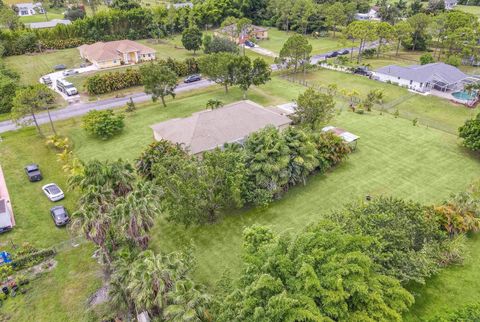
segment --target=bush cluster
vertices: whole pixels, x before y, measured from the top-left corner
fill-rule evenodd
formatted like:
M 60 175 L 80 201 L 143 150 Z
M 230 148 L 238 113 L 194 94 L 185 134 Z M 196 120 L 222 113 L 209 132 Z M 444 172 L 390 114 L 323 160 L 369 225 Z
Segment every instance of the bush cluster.
M 88 78 L 87 79 L 84 85 L 89 95 L 98 95 L 136 86 L 142 85 L 142 79 L 140 71 L 137 69 L 132 69 L 128 68 L 124 71 L 110 72 L 102 74 L 98 74 Z M 158 63 L 168 67 L 180 77 L 182 77 L 193 74 L 198 73 L 198 61 L 194 58 L 189 58 L 182 61 L 170 58 L 163 60 L 165 59 L 158 60 Z
M 81 38 L 72 38 L 68 39 L 45 39 L 39 40 L 39 44 L 40 48 L 45 49 L 53 49 L 51 50 L 57 49 L 57 50 L 61 49 L 74 48 L 79 46 L 85 43 L 85 40 Z
M 268 127 L 249 136 L 243 144 L 227 144 L 223 150 L 219 149 L 205 152 L 201 158 L 191 157 L 180 147 L 165 141 L 153 143 L 137 160 L 137 172 L 145 178 L 156 182 L 164 192 L 163 202 L 171 220 L 187 225 L 200 224 L 216 221 L 222 209 L 237 208 L 247 204 L 264 206 L 281 197 L 290 187 L 300 183 L 305 184 L 308 176 L 315 172 L 324 172 L 345 159 L 351 150 L 342 140 L 330 133 L 317 133 L 294 127 L 281 131 L 273 127 Z
M 44 250 L 37 251 L 18 258 L 14 260 L 11 264 L 13 269 L 16 271 L 18 271 L 26 268 L 31 267 L 40 263 L 48 258 L 55 256 L 56 253 L 54 249 L 42 249 Z
M 124 127 L 124 115 L 122 114 L 115 115 L 113 110 L 92 110 L 85 115 L 82 119 L 83 123 L 82 125 L 85 130 L 91 135 L 104 140 L 108 139 L 122 131 Z
M 110 72 L 102 74 L 97 74 L 88 78 L 87 79 L 84 86 L 87 91 L 89 95 L 96 95 L 103 94 L 131 87 L 138 86 L 142 84 L 141 79 L 141 75 L 138 69 L 132 69 L 128 68 L 124 71 Z

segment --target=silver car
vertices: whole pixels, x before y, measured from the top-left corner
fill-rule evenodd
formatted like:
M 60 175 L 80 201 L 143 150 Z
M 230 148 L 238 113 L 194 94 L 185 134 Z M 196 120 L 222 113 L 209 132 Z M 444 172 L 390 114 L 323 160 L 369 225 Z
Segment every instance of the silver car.
M 70 70 L 66 70 L 63 72 L 63 76 L 69 76 L 74 75 L 79 73 L 78 71 L 71 69 Z
M 51 184 L 44 185 L 42 188 L 43 191 L 48 198 L 52 201 L 58 201 L 63 199 L 64 198 L 64 194 L 62 190 L 54 183 L 49 183 Z

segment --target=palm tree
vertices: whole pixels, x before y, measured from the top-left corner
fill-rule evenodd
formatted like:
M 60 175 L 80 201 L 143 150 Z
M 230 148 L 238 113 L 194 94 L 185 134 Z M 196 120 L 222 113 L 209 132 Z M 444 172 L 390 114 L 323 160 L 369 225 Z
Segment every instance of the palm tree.
M 168 301 L 169 303 L 164 312 L 165 319 L 169 321 L 201 321 L 210 320 L 207 308 L 211 300 L 209 296 L 197 288 L 192 280 L 186 279 L 176 283 L 174 291 L 168 295 Z
M 127 288 L 132 297 L 138 312 L 147 311 L 154 316 L 161 316 L 163 311 L 167 305 L 167 294 L 172 291 L 174 285 L 177 280 L 184 278 L 189 269 L 182 260 L 178 254 L 174 253 L 166 255 L 156 255 L 150 250 L 146 250 L 139 254 L 137 258 L 131 266 Z
M 82 172 L 69 178 L 69 184 L 71 187 L 78 188 L 83 191 L 87 189 L 88 186 L 93 186 L 111 188 L 115 196 L 124 196 L 132 190 L 132 182 L 134 182 L 134 175 L 132 166 L 127 162 L 120 160 L 112 162 L 106 161 L 93 160 L 84 165 L 84 168 Z
M 82 232 L 86 239 L 96 244 L 100 249 L 102 253 L 105 265 L 105 273 L 109 273 L 111 265 L 112 257 L 108 241 L 111 238 L 110 231 L 112 225 L 112 221 L 107 211 L 99 211 L 99 205 L 96 203 L 83 203 L 83 206 L 72 215 L 71 228 L 74 230 Z
M 144 250 L 148 247 L 149 239 L 148 233 L 153 226 L 155 217 L 159 212 L 159 208 L 157 196 L 157 190 L 153 184 L 149 182 L 139 182 L 129 195 L 116 200 L 115 214 L 116 220 L 127 238 L 133 241 L 135 245 Z

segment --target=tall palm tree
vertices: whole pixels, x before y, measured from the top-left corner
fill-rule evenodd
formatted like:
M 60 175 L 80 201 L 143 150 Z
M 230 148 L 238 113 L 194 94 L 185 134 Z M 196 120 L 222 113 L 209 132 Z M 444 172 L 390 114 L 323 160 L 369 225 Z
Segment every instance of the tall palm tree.
M 188 279 L 176 282 L 174 291 L 168 295 L 168 305 L 164 312 L 165 319 L 169 321 L 201 321 L 210 320 L 207 308 L 210 301 L 210 297 L 195 286 L 194 282 Z
M 136 307 L 140 312 L 146 310 L 154 316 L 161 316 L 163 311 L 167 305 L 167 296 L 172 290 L 177 280 L 184 278 L 189 269 L 179 255 L 175 253 L 164 255 L 159 254 L 155 255 L 150 249 L 139 254 L 136 260 L 131 266 L 127 290 L 131 294 Z
M 159 214 L 159 209 L 156 186 L 149 182 L 139 182 L 127 196 L 117 199 L 114 213 L 115 219 L 127 238 L 134 242 L 134 244 L 144 250 L 148 247 L 149 239 L 148 231 L 153 227 L 155 215 Z

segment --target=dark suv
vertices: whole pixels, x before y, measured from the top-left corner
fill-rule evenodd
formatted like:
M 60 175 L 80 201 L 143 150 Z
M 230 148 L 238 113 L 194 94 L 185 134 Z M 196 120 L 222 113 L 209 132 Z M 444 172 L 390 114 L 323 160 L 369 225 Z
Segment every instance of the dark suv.
M 42 176 L 38 166 L 37 164 L 29 164 L 24 168 L 30 182 L 34 182 L 42 180 Z
M 56 226 L 61 226 L 66 225 L 69 221 L 69 217 L 68 212 L 64 206 L 56 206 L 52 208 L 51 208 L 50 212 Z

